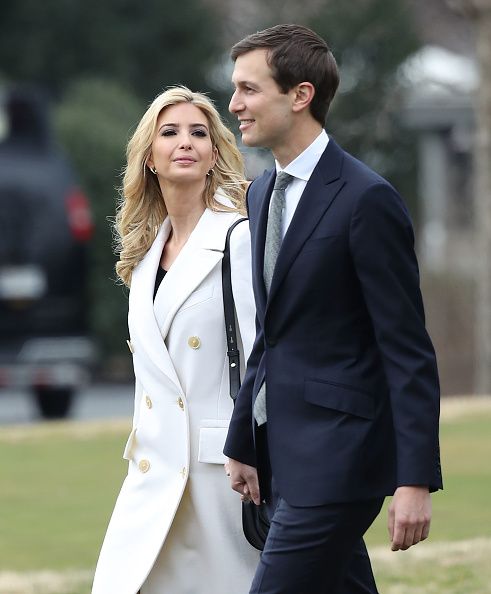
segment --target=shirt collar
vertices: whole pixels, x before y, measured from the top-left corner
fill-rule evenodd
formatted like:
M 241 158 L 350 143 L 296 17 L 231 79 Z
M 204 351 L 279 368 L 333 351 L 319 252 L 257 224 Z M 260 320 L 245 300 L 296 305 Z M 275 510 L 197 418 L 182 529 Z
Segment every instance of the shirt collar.
M 329 142 L 329 138 L 325 130 L 323 128 L 318 136 L 305 150 L 283 169 L 281 167 L 277 161 L 275 161 L 277 173 L 284 171 L 296 178 L 308 181 L 321 156 L 325 150 Z

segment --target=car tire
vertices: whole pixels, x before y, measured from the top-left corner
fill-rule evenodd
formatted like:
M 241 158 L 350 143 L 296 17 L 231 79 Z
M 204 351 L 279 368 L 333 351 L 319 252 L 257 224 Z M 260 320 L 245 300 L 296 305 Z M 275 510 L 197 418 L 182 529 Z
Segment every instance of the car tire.
M 41 416 L 46 419 L 55 419 L 66 418 L 70 411 L 73 400 L 73 390 L 69 388 L 62 388 L 44 387 L 34 389 L 34 397 L 36 404 Z

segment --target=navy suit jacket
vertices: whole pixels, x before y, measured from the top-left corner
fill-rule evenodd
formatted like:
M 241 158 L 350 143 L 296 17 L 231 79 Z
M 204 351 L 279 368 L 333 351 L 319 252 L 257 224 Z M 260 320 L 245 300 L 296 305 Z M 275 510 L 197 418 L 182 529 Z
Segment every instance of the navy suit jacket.
M 442 487 L 439 454 L 439 384 L 434 349 L 426 331 L 411 221 L 402 199 L 390 184 L 346 152 L 331 139 L 308 182 L 282 244 L 268 297 L 263 282 L 264 247 L 269 204 L 276 171 L 266 172 L 252 183 L 247 196 L 252 240 L 253 283 L 257 310 L 257 335 L 232 418 L 224 452 L 229 457 L 258 467 L 259 475 L 266 466 L 254 446 L 253 402 L 265 377 L 267 389 L 267 431 L 270 463 L 279 494 L 291 505 L 310 506 L 372 498 L 390 494 L 400 485 L 428 485 L 432 491 Z

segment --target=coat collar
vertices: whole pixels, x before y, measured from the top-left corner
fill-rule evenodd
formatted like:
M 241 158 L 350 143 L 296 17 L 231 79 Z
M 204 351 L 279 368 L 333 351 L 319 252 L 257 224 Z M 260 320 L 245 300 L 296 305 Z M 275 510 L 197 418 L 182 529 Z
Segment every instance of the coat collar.
M 235 212 L 217 212 L 206 209 L 195 227 L 188 240 L 162 281 L 154 301 L 152 301 L 156 275 L 164 245 L 170 233 L 171 227 L 168 217 L 164 220 L 150 249 L 133 272 L 129 303 L 129 322 L 132 340 L 139 348 L 144 350 L 147 356 L 180 388 L 179 381 L 165 344 L 165 340 L 172 322 L 181 305 L 222 259 L 226 233 L 232 222 L 240 216 Z

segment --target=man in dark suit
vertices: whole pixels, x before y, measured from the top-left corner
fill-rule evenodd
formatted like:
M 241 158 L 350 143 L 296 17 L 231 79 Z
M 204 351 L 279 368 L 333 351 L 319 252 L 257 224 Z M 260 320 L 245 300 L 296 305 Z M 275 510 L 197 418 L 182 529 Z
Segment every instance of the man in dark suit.
M 339 81 L 335 59 L 324 41 L 307 28 L 296 25 L 280 25 L 247 37 L 232 48 L 234 91 L 229 110 L 238 117 L 244 145 L 271 148 L 277 167 L 254 181 L 247 192 L 253 254 L 253 280 L 257 311 L 257 336 L 231 422 L 224 452 L 230 458 L 231 487 L 256 503 L 266 498 L 272 513 L 271 528 L 250 593 L 269 594 L 356 594 L 377 592 L 362 536 L 380 511 L 384 496 L 393 495 L 389 513 L 389 531 L 393 550 L 407 549 L 428 536 L 431 514 L 430 493 L 442 487 L 438 445 L 439 387 L 435 355 L 425 324 L 411 224 L 405 205 L 393 186 L 343 150 L 323 131 L 324 121 Z

